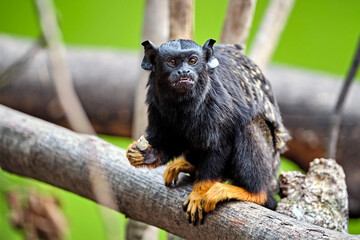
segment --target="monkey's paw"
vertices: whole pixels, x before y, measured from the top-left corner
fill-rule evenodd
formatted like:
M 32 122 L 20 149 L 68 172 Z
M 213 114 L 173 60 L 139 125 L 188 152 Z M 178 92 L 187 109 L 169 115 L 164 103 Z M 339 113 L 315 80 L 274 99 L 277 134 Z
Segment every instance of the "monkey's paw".
M 178 176 L 180 172 L 184 172 L 192 174 L 195 174 L 196 170 L 194 166 L 188 162 L 182 157 L 179 157 L 169 164 L 168 164 L 164 173 L 164 177 L 165 185 L 167 186 L 171 186 L 172 182 L 175 185 L 178 179 Z
M 130 144 L 127 150 L 126 155 L 129 161 L 133 166 L 138 167 L 143 167 L 154 168 L 160 165 L 163 154 L 162 152 L 158 150 L 151 147 L 143 136 L 138 140 Z
M 183 209 L 186 213 L 186 218 L 188 219 L 189 223 L 193 223 L 194 227 L 199 221 L 203 225 L 205 213 L 209 212 L 214 210 L 216 208 L 208 208 L 206 209 L 203 207 L 208 205 L 205 199 L 205 196 L 207 192 L 217 181 L 213 181 L 207 180 L 206 181 L 202 181 L 195 183 L 195 184 L 192 191 L 187 199 L 183 204 Z
M 202 224 L 204 220 L 204 213 L 202 205 L 203 205 L 203 194 L 198 193 L 193 191 L 189 196 L 185 202 L 183 204 L 183 209 L 186 213 L 186 217 L 189 222 L 189 223 L 193 223 L 194 227 L 196 225 L 198 221 Z
M 137 141 L 134 142 L 128 146 L 126 153 L 126 155 L 131 165 L 136 166 L 140 166 L 144 164 L 145 153 L 144 155 L 137 146 Z

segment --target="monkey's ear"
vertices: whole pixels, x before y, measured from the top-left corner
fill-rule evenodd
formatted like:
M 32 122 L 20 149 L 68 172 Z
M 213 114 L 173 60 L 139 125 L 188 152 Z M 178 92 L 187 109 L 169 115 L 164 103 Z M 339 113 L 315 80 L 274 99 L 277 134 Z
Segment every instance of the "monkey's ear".
M 218 60 L 217 59 L 214 54 L 213 46 L 216 41 L 214 39 L 210 39 L 206 41 L 206 42 L 203 46 L 203 50 L 205 54 L 208 67 L 213 68 L 217 67 L 219 64 Z
M 155 57 L 158 51 L 158 47 L 148 40 L 145 41 L 141 43 L 144 47 L 144 52 L 145 50 L 143 61 L 142 59 L 141 67 L 146 70 L 152 70 L 155 65 Z

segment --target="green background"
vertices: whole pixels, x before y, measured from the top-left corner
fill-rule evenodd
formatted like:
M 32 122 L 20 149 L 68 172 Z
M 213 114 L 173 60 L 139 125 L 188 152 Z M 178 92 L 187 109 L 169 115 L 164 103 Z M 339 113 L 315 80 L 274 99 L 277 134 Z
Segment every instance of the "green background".
M 294 7 L 273 58 L 273 62 L 291 65 L 323 71 L 344 76 L 350 64 L 360 34 L 360 0 L 297 0 Z M 129 1 L 125 0 L 55 0 L 65 41 L 70 44 L 109 46 L 117 48 L 139 49 L 140 45 L 144 6 L 145 2 L 138 0 Z M 31 0 L 0 0 L 0 32 L 4 32 L 19 35 L 34 37 L 39 36 L 39 29 L 33 4 Z M 215 0 L 195 0 L 195 41 L 203 43 L 209 38 L 219 39 L 227 6 L 227 1 Z M 250 46 L 268 2 L 267 0 L 258 0 L 254 21 L 249 40 Z
M 360 33 L 360 0 L 297 0 L 271 62 L 319 71 L 344 77 L 350 65 Z M 138 0 L 129 1 L 123 0 L 55 0 L 65 42 L 74 45 L 104 46 L 108 48 L 140 50 L 140 46 L 144 6 L 145 2 Z M 21 191 L 26 187 L 36 188 L 45 193 L 51 193 L 58 197 L 70 224 L 70 231 L 66 239 L 107 239 L 103 224 L 100 218 L 99 206 L 92 202 L 67 192 L 36 181 L 22 178 L 0 171 L 0 239 L 22 239 L 21 234 L 11 228 L 7 220 L 9 210 L 5 202 L 5 191 L 12 189 L 17 189 Z M 34 38 L 39 35 L 39 29 L 33 2 L 29 0 L 0 0 L 0 33 L 6 33 Z M 195 40 L 201 44 L 209 38 L 219 39 L 228 1 L 214 0 L 195 0 Z M 263 13 L 268 3 L 268 0 L 258 0 L 252 29 L 250 35 L 248 44 L 250 48 Z M 116 234 L 120 239 L 124 239 L 126 220 L 124 216 L 111 210 L 105 209 L 119 226 Z M 127 146 L 130 140 L 110 137 L 103 137 L 108 140 L 123 147 Z M 360 233 L 360 220 L 352 219 L 349 229 L 351 233 Z M 292 163 L 283 160 L 282 170 L 297 169 Z M 166 234 L 162 231 L 159 236 L 163 239 Z

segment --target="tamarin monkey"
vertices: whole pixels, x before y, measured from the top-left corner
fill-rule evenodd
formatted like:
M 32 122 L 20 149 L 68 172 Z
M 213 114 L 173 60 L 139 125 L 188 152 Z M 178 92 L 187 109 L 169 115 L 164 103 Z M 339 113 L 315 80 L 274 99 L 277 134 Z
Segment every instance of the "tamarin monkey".
M 214 46 L 215 40 L 210 39 L 202 46 L 190 40 L 180 39 L 164 43 L 159 47 L 148 41 L 143 42 L 145 53 L 141 67 L 151 72 L 147 84 L 148 124 L 145 135 L 150 146 L 144 151 L 138 148 L 135 142 L 128 147 L 127 156 L 131 164 L 137 167 L 145 166 L 152 167 L 168 163 L 164 175 L 165 184 L 169 186 L 177 181 L 180 172 L 189 173 L 197 177 L 192 191 L 184 203 L 183 208 L 190 223 L 203 223 L 205 213 L 213 211 L 219 202 L 232 199 L 256 203 L 271 209 L 277 207 L 273 194 L 278 190 L 277 173 L 280 161 L 279 155 L 284 149 L 289 136 L 283 125 L 278 106 L 269 83 L 260 70 L 252 61 L 241 53 L 241 46 L 222 44 Z M 231 184 L 223 183 L 229 179 Z

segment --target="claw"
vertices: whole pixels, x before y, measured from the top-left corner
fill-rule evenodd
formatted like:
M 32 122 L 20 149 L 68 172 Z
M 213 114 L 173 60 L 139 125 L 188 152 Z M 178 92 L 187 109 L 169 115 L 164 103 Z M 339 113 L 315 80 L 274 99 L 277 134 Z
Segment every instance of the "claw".
M 190 224 L 191 224 L 191 220 L 190 215 L 187 211 L 186 213 L 186 217 L 189 223 Z
M 188 203 L 189 205 L 189 200 L 186 200 L 183 204 L 183 211 L 186 212 L 187 211 Z

